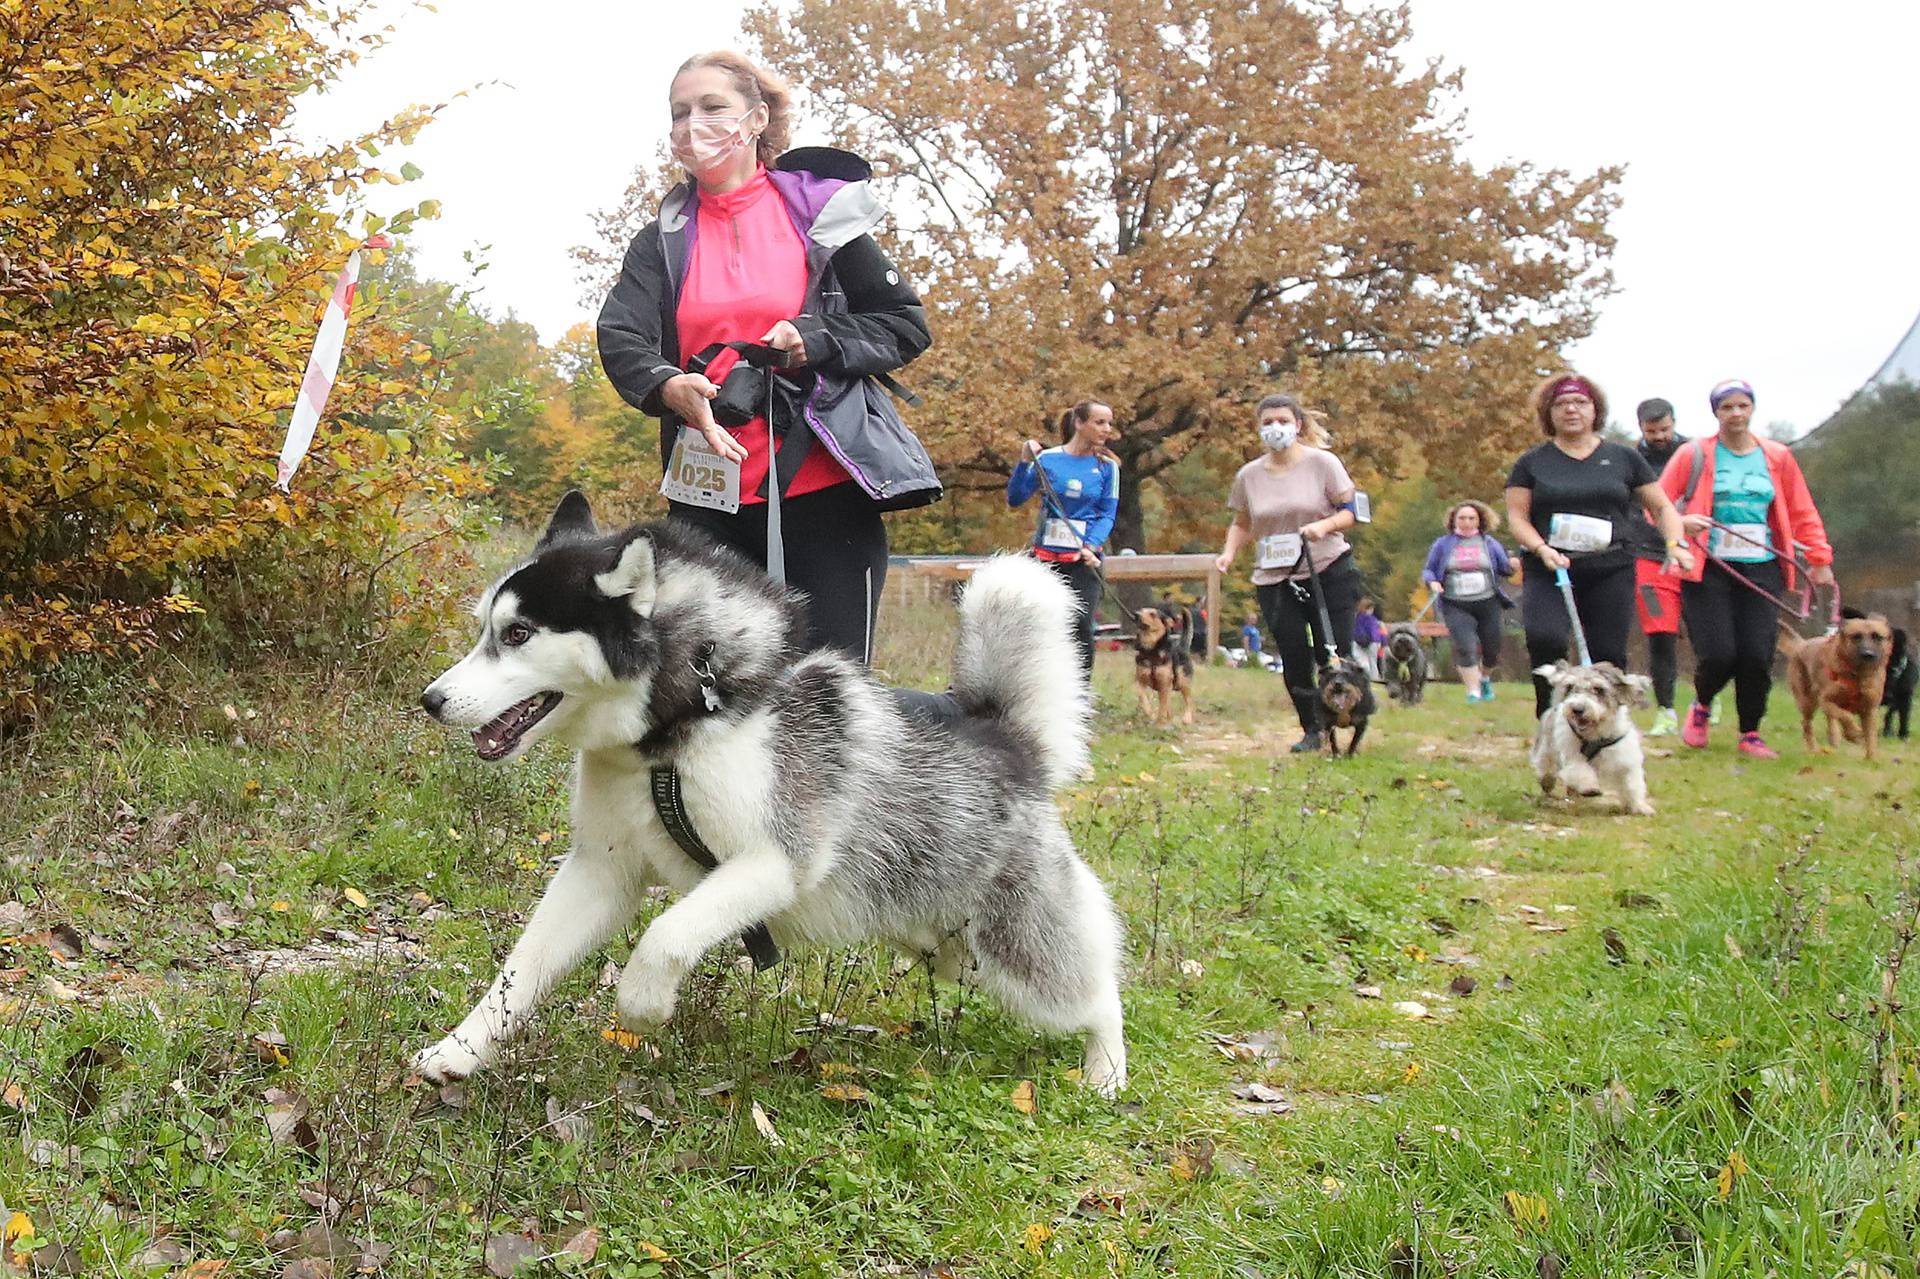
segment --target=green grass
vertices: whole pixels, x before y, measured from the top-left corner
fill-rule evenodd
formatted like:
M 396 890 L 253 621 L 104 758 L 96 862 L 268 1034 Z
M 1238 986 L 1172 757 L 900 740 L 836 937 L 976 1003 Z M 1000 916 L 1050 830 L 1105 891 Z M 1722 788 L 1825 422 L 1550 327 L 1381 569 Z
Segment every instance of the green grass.
M 1078 1044 L 1032 1034 L 991 1006 L 877 950 L 805 954 L 755 977 L 716 957 L 692 981 L 670 1031 L 630 1052 L 604 1037 L 613 1002 L 598 970 L 622 959 L 645 920 L 566 983 L 509 1064 L 446 1098 L 405 1079 L 405 1058 L 465 1013 L 566 844 L 565 760 L 552 753 L 493 768 L 413 713 L 411 679 L 101 679 L 0 763 L 0 895 L 28 913 L 0 954 L 0 1076 L 0 1195 L 77 1274 L 126 1274 L 157 1237 L 234 1275 L 282 1275 L 292 1257 L 269 1244 L 318 1223 L 330 1195 L 339 1236 L 386 1247 L 386 1275 L 476 1274 L 489 1236 L 536 1231 L 548 1253 L 588 1226 L 600 1231 L 595 1259 L 541 1262 L 549 1273 L 1086 1275 L 1519 1275 L 1560 1260 L 1568 1274 L 1912 1275 L 1919 1192 L 1907 1019 L 1884 1012 L 1882 963 L 1914 901 L 1912 762 L 1898 746 L 1871 767 L 1853 753 L 1743 766 L 1724 727 L 1710 751 L 1649 762 L 1657 819 L 1539 801 L 1524 764 L 1527 690 L 1470 709 L 1444 684 L 1419 708 L 1385 710 L 1357 760 L 1299 759 L 1279 679 L 1251 672 L 1203 671 L 1198 725 L 1164 731 L 1138 721 L 1120 660 L 1103 658 L 1097 774 L 1062 801 L 1083 851 L 1112 889 L 1129 926 L 1132 1085 L 1117 1106 L 1073 1086 Z M 938 682 L 937 628 L 920 619 L 884 666 L 917 683 Z M 313 1139 L 276 1142 L 265 1119 L 270 1088 L 305 1099 Z M 1285 1113 L 1243 1114 L 1231 1089 L 1259 1082 L 1287 1098 Z M 86 940 L 77 964 L 59 963 L 43 934 L 62 923 Z M 284 1065 L 254 1035 L 284 1036 Z M 1011 1099 L 1032 1080 L 1033 1115 Z

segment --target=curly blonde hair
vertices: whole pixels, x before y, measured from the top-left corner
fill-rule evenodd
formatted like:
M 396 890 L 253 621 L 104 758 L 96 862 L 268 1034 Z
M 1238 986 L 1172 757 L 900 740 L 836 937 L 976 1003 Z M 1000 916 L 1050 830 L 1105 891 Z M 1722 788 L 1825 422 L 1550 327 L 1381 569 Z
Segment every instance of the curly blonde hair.
M 778 157 L 788 149 L 791 133 L 791 89 L 784 79 L 734 50 L 717 50 L 689 57 L 676 71 L 675 77 L 697 67 L 711 67 L 727 72 L 732 87 L 748 102 L 749 108 L 764 104 L 768 110 L 768 125 L 758 138 L 756 145 L 757 158 L 762 165 L 771 168 Z
M 1498 516 L 1487 504 L 1475 499 L 1465 499 L 1454 503 L 1449 507 L 1445 517 L 1444 532 L 1450 534 L 1454 532 L 1454 522 L 1458 511 L 1464 508 L 1476 511 L 1480 519 L 1480 530 L 1483 535 L 1490 535 L 1498 528 Z
M 1608 418 L 1608 401 L 1600 386 L 1589 377 L 1563 369 L 1553 373 L 1537 386 L 1532 397 L 1532 408 L 1543 435 L 1550 438 L 1556 434 L 1551 418 L 1551 406 L 1560 385 L 1571 379 L 1583 382 L 1590 391 L 1595 410 L 1594 431 L 1604 431 Z

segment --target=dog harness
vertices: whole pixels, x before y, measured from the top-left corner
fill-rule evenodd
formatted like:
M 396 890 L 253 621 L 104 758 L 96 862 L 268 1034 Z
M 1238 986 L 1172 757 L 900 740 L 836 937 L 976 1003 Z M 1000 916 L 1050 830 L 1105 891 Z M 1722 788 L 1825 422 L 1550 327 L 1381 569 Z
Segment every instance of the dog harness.
M 706 873 L 718 868 L 718 858 L 701 838 L 686 810 L 678 772 L 671 764 L 653 765 L 650 775 L 651 794 L 656 812 L 665 830 L 679 848 Z M 764 922 L 756 922 L 743 931 L 742 939 L 757 971 L 778 965 L 783 956 Z M 721 705 L 711 665 L 713 645 L 707 644 L 691 664 L 699 679 L 706 712 L 717 711 Z
M 1602 740 L 1581 739 L 1581 753 L 1588 762 L 1595 760 L 1599 754 L 1624 740 L 1625 735 L 1621 734 Z

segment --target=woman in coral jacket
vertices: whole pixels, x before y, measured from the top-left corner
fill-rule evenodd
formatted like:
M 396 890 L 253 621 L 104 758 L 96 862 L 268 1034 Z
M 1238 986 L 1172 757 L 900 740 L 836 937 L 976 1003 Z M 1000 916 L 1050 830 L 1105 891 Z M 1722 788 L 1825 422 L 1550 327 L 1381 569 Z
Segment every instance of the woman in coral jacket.
M 1709 395 L 1719 429 L 1717 435 L 1690 442 L 1672 457 L 1659 482 L 1678 507 L 1696 552 L 1682 588 L 1683 614 L 1696 659 L 1695 698 L 1682 729 L 1682 742 L 1695 749 L 1708 744 L 1709 704 L 1729 681 L 1734 684 L 1741 754 L 1763 759 L 1779 758 L 1758 733 L 1769 698 L 1778 609 L 1761 591 L 1779 598 L 1794 587 L 1793 548 L 1804 554 L 1814 584 L 1832 587 L 1832 549 L 1796 458 L 1786 445 L 1753 435 L 1754 388 L 1742 380 L 1722 381 Z

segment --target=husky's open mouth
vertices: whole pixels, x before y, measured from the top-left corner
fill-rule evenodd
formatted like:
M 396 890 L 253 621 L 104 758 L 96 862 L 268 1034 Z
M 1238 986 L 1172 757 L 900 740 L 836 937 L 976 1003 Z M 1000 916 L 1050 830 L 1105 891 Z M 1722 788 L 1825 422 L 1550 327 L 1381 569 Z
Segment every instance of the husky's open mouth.
M 559 692 L 547 691 L 535 695 L 515 704 L 487 724 L 472 732 L 477 755 L 484 760 L 498 760 L 508 754 L 526 733 L 560 703 L 562 696 Z

